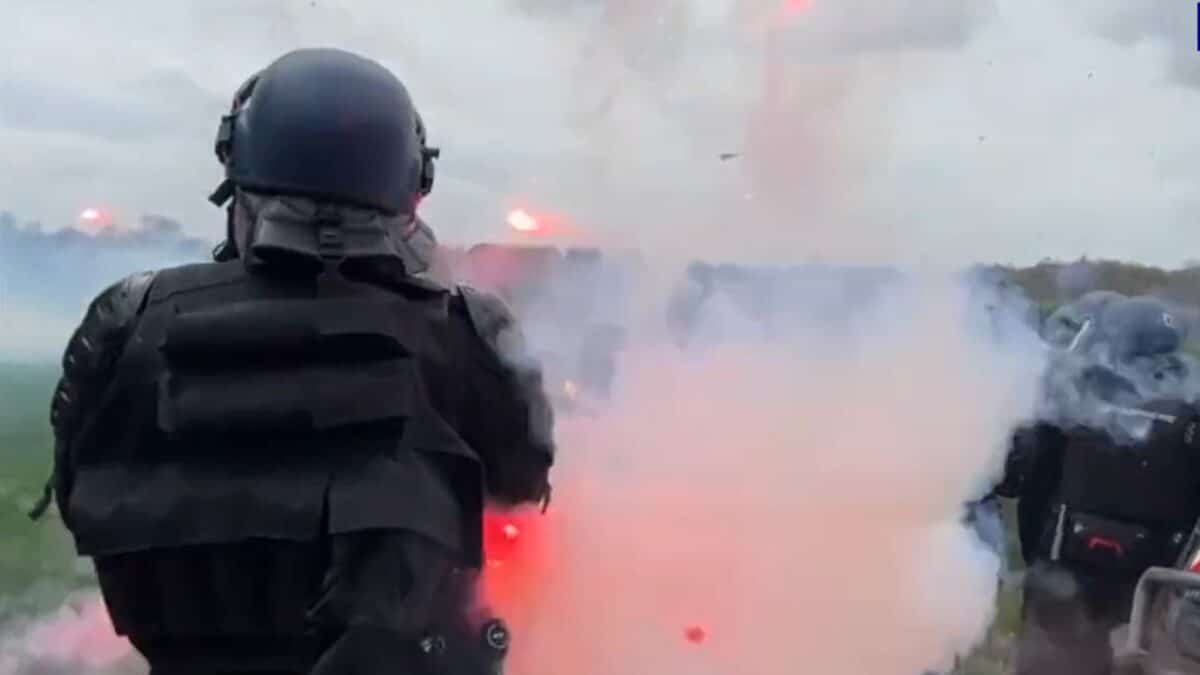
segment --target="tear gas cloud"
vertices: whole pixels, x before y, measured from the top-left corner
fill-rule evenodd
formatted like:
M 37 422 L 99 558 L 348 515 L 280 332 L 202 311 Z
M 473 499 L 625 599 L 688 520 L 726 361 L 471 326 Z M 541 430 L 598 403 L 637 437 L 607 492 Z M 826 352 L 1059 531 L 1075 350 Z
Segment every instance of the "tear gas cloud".
M 976 643 L 989 623 L 1001 562 L 964 522 L 964 503 L 985 493 L 1001 469 L 1008 434 L 1017 422 L 1032 416 L 1042 347 L 1023 317 L 1005 305 L 987 311 L 957 276 L 913 270 L 864 303 L 844 308 L 851 330 L 822 330 L 823 318 L 801 327 L 802 307 L 828 301 L 828 289 L 817 287 L 794 298 L 794 314 L 784 328 L 770 328 L 718 295 L 707 303 L 689 349 L 681 350 L 656 326 L 629 324 L 631 339 L 619 362 L 616 392 L 607 409 L 561 419 L 555 506 L 542 525 L 549 530 L 549 556 L 535 592 L 508 609 L 520 632 L 513 672 L 619 674 L 634 671 L 783 673 L 790 672 L 905 674 L 945 666 Z M 695 623 L 705 627 L 712 637 L 703 645 L 686 644 L 682 631 Z
M 880 295 L 843 304 L 837 321 L 810 309 L 838 304 L 838 293 L 818 284 L 792 286 L 784 321 L 766 325 L 733 298 L 709 298 L 689 349 L 679 350 L 662 330 L 663 305 L 687 260 L 773 257 L 900 261 L 919 257 L 884 223 L 858 217 L 871 169 L 886 164 L 890 136 L 886 103 L 899 86 L 921 76 L 922 51 L 960 44 L 987 13 L 988 3 L 933 3 L 910 15 L 914 3 L 888 2 L 864 14 L 845 3 L 811 3 L 813 24 L 788 28 L 775 3 L 606 3 L 532 7 L 529 12 L 579 32 L 578 119 L 586 160 L 555 186 L 574 197 L 578 215 L 603 223 L 639 218 L 646 226 L 630 234 L 648 261 L 625 318 L 628 336 L 611 405 L 593 415 L 561 418 L 555 507 L 547 519 L 549 558 L 534 592 L 507 608 L 517 627 L 514 673 L 732 672 L 903 675 L 948 666 L 981 638 L 990 620 L 1001 561 L 964 522 L 964 503 L 983 494 L 999 474 L 1010 430 L 1033 415 L 1043 347 L 1018 310 L 995 296 L 987 302 L 957 273 L 907 267 Z M 675 28 L 650 64 L 638 46 L 664 24 Z M 745 153 L 736 172 L 709 159 L 721 141 Z M 694 624 L 705 627 L 710 638 L 702 645 L 687 644 L 683 631 Z M 654 199 L 673 183 L 684 186 L 688 199 Z M 604 18 L 586 30 L 571 11 Z M 670 152 L 632 152 L 668 144 Z
M 845 3 L 813 3 L 812 34 L 782 29 L 773 3 L 626 3 L 524 4 L 528 12 L 580 32 L 578 93 L 585 160 L 555 185 L 575 199 L 576 213 L 603 223 L 639 218 L 647 226 L 631 234 L 647 260 L 625 317 L 629 341 L 620 359 L 614 397 L 604 410 L 560 419 L 555 507 L 547 518 L 548 558 L 531 593 L 506 608 L 518 631 L 513 670 L 522 674 L 664 672 L 904 674 L 948 666 L 982 637 L 991 617 L 1001 560 L 964 522 L 964 503 L 983 494 L 1000 472 L 1009 432 L 1033 413 L 1044 351 L 1022 308 L 994 295 L 987 303 L 961 276 L 942 270 L 907 269 L 873 297 L 847 302 L 839 284 L 794 284 L 780 322 L 765 323 L 730 296 L 709 298 L 689 349 L 679 350 L 662 329 L 664 304 L 688 259 L 772 257 L 894 261 L 917 257 L 883 224 L 856 217 L 869 166 L 885 163 L 889 131 L 884 111 L 893 87 L 920 74 L 921 58 L 893 48 L 933 49 L 966 40 L 987 4 L 928 4 L 920 21 L 905 13 L 906 3 L 883 3 L 865 29 Z M 708 161 L 716 138 L 745 152 L 742 170 L 730 171 Z M 676 27 L 650 64 L 639 46 L 654 25 Z M 552 331 L 538 331 L 534 343 L 545 351 L 569 352 Z M 689 191 L 687 200 L 647 198 L 674 181 Z M 685 629 L 704 626 L 707 642 L 688 645 Z M 586 31 L 573 22 L 590 11 L 605 18 Z M 590 201 L 569 190 L 573 177 L 595 197 Z M 674 152 L 629 152 L 652 141 Z M 727 59 L 695 58 L 700 49 Z

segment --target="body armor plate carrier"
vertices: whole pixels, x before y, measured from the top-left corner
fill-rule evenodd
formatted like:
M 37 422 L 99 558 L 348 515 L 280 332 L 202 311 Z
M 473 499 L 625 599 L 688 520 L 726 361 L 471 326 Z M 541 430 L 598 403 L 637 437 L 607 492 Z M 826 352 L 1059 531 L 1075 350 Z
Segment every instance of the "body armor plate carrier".
M 247 273 L 238 261 L 175 268 L 160 273 L 97 411 L 72 444 L 75 484 L 69 505 L 81 554 L 96 555 L 263 538 L 310 542 L 323 534 L 375 529 L 412 530 L 461 553 L 468 564 L 478 563 L 478 524 L 466 515 L 479 512 L 483 477 L 477 456 L 434 408 L 424 375 L 429 362 L 448 367 L 438 327 L 445 324 L 449 293 L 425 289 L 406 294 L 340 279 L 279 278 Z

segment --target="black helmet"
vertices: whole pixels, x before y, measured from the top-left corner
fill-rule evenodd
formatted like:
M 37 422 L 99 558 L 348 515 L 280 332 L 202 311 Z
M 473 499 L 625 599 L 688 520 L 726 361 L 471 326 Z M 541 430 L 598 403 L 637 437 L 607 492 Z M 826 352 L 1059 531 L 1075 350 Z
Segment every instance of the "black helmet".
M 1127 297 L 1117 292 L 1100 290 L 1086 293 L 1075 300 L 1061 306 L 1048 316 L 1041 326 L 1041 335 L 1043 339 L 1058 347 L 1065 347 L 1069 346 L 1088 320 L 1095 320 L 1108 306 L 1117 301 L 1123 300 Z
M 1181 348 L 1184 337 L 1181 322 L 1164 302 L 1149 297 L 1136 297 L 1112 303 L 1099 317 L 1100 336 L 1109 346 L 1118 360 L 1174 354 Z
M 433 161 L 439 150 L 425 146 L 425 129 L 405 87 L 390 71 L 372 60 L 337 49 L 302 49 L 286 54 L 252 77 L 237 91 L 230 113 L 222 117 L 215 145 L 217 157 L 226 168 L 226 179 L 210 199 L 219 206 L 229 200 L 235 186 L 259 193 L 301 196 L 376 209 L 391 215 L 413 215 L 418 201 L 433 188 Z

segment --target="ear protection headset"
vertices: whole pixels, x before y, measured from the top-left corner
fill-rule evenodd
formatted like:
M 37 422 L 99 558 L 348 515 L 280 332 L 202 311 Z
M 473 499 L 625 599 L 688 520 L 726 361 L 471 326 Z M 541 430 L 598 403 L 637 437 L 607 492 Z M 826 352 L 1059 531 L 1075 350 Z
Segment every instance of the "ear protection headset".
M 238 116 L 248 102 L 261 75 L 260 71 L 254 74 L 239 87 L 234 96 L 229 112 L 222 116 L 219 123 L 214 144 L 214 151 L 220 164 L 227 167 L 232 151 L 235 125 Z M 209 197 L 210 202 L 218 206 L 223 206 L 234 194 L 234 184 L 227 176 Z
M 434 160 L 440 157 L 440 148 L 428 146 L 426 130 L 421 115 L 414 110 L 416 126 L 416 133 L 419 144 L 421 157 L 421 170 L 419 188 L 419 197 L 424 199 L 432 190 L 435 177 L 435 167 Z

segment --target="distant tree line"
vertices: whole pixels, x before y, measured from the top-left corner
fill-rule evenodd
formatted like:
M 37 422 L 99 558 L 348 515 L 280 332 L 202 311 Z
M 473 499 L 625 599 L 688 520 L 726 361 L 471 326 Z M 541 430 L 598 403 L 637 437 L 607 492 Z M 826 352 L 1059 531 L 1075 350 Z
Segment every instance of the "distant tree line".
M 1188 307 L 1200 307 L 1200 263 L 1189 264 L 1179 269 L 1168 270 L 1156 267 L 1111 260 L 1092 260 L 1083 258 L 1072 262 L 1045 260 L 1028 267 L 996 266 L 992 267 L 1021 287 L 1031 299 L 1044 307 L 1052 307 L 1075 299 L 1091 290 L 1112 290 L 1130 296 L 1151 295 Z

